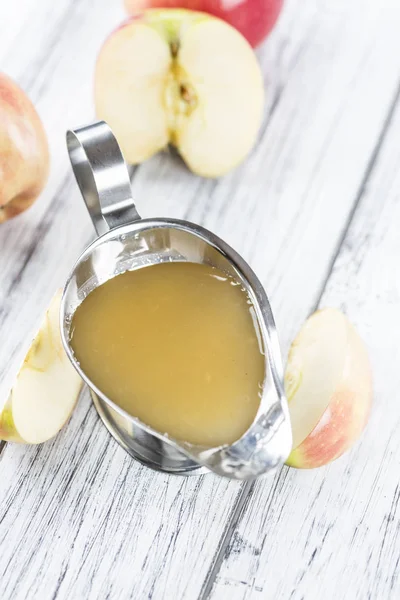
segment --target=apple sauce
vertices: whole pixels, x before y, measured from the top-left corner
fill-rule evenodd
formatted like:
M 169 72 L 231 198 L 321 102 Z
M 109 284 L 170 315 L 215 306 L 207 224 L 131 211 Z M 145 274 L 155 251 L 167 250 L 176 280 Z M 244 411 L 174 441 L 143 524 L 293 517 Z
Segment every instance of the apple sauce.
M 259 407 L 265 374 L 265 359 L 253 304 L 241 284 L 217 268 L 202 264 L 183 262 L 167 262 L 129 271 L 110 279 L 90 293 L 76 310 L 71 326 L 71 347 L 84 372 L 99 390 L 128 413 L 158 431 L 178 440 L 209 447 L 230 444 L 241 437 L 252 423 Z

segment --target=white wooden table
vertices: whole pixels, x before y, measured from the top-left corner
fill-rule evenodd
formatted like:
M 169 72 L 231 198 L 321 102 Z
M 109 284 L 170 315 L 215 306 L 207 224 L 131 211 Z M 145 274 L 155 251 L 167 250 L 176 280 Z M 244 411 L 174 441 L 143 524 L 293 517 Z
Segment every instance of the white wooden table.
M 207 226 L 242 252 L 262 280 L 271 299 L 284 352 L 305 317 L 319 305 L 340 306 L 355 323 L 369 348 L 375 379 L 375 402 L 370 422 L 363 437 L 353 450 L 332 465 L 313 471 L 282 470 L 277 476 L 246 485 L 211 476 L 180 478 L 154 473 L 135 463 L 106 432 L 85 392 L 70 422 L 55 440 L 35 448 L 3 443 L 0 456 L 0 600 L 101 599 L 322 600 L 400 599 L 400 97 L 400 6 L 398 0 L 287 0 L 280 23 L 258 54 L 264 73 L 267 103 L 259 144 L 245 164 L 220 181 L 201 180 L 188 172 L 173 155 L 160 155 L 134 170 L 133 191 L 142 215 L 183 217 Z M 64 140 L 65 129 L 81 125 L 93 119 L 92 80 L 95 57 L 105 36 L 123 17 L 121 0 L 0 0 L 0 68 L 18 81 L 33 99 L 44 121 L 51 145 L 52 169 L 48 186 L 33 209 L 0 227 L 0 401 L 4 400 L 20 350 L 56 288 L 62 284 L 75 259 L 94 234 L 70 170 Z

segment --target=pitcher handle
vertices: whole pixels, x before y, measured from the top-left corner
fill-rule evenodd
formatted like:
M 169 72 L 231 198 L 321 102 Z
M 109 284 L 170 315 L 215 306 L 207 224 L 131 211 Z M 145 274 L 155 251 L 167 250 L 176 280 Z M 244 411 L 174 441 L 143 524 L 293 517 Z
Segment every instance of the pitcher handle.
M 133 200 L 128 169 L 116 139 L 108 125 L 103 120 L 75 130 L 68 130 L 66 136 L 69 155 L 74 174 L 97 233 L 101 235 L 114 228 L 140 219 Z

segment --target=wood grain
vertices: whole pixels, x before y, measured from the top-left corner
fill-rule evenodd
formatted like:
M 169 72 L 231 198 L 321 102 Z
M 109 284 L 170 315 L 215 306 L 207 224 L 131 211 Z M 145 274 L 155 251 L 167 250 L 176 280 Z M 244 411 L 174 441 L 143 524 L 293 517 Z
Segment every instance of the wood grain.
M 397 3 L 393 0 L 373 1 L 288 0 L 281 21 L 266 45 L 259 51 L 267 92 L 267 106 L 259 144 L 245 164 L 223 180 L 206 181 L 191 175 L 174 155 L 165 153 L 134 170 L 133 189 L 141 214 L 186 217 L 211 228 L 239 250 L 255 268 L 270 295 L 285 349 L 297 326 L 317 302 L 350 219 L 393 102 L 400 65 Z M 212 477 L 181 479 L 153 473 L 135 464 L 108 436 L 85 395 L 67 428 L 54 441 L 34 449 L 8 444 L 0 456 L 0 598 L 55 598 L 195 598 L 206 595 L 219 568 L 225 546 L 232 550 L 213 591 L 213 597 L 244 597 L 252 585 L 256 573 L 246 567 L 258 526 L 282 527 L 279 515 L 288 502 L 287 473 L 258 485 L 247 499 L 250 488 Z M 94 233 L 70 174 L 64 143 L 64 130 L 92 119 L 91 89 L 94 60 L 102 40 L 123 15 L 119 2 L 92 0 L 59 2 L 24 0 L 22 10 L 0 3 L 0 58 L 2 67 L 27 89 L 42 115 L 49 135 L 53 162 L 48 188 L 33 209 L 0 229 L 0 325 L 1 329 L 0 364 L 0 399 L 4 399 L 26 340 L 56 287 L 62 283 L 76 257 Z M 224 576 L 235 552 L 241 557 L 233 572 L 245 574 L 243 587 L 226 584 L 230 576 Z M 306 475 L 309 498 L 319 493 L 319 472 Z M 306 547 L 309 530 L 298 522 L 298 536 Z M 304 569 L 302 561 L 292 565 L 298 579 Z M 319 598 L 308 579 L 307 598 Z M 242 509 L 245 516 L 235 533 L 235 520 Z M 391 558 L 390 571 L 395 563 L 387 547 L 382 558 Z M 272 548 L 277 548 L 278 540 L 273 533 L 269 539 Z M 291 537 L 292 525 L 285 523 L 286 540 Z M 252 499 L 259 498 L 257 522 Z M 242 529 L 246 515 L 250 515 L 246 532 Z M 257 561 L 261 583 L 263 570 Z
M 399 561 L 400 557 L 400 488 L 398 475 L 400 466 L 400 407 L 398 401 L 400 350 L 400 272 L 398 266 L 400 247 L 398 228 L 400 221 L 400 176 L 398 167 L 400 159 L 400 101 L 397 93 L 395 115 L 390 119 L 382 149 L 364 185 L 359 203 L 334 265 L 321 300 L 321 306 L 339 306 L 355 324 L 368 345 L 375 381 L 375 401 L 369 425 L 361 440 L 352 451 L 328 467 L 309 472 L 284 469 L 278 479 L 274 496 L 271 501 L 270 485 L 261 481 L 256 484 L 241 521 L 229 544 L 211 595 L 212 599 L 260 598 L 264 599 L 287 598 L 298 600 L 303 598 L 348 599 L 394 599 L 400 597 Z

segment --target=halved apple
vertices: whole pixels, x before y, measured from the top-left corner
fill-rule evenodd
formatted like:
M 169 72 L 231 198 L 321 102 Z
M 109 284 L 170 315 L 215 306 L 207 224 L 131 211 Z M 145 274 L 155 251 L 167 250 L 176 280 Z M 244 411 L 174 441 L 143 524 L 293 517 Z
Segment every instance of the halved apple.
M 287 462 L 289 466 L 300 468 L 311 468 L 321 466 L 339 457 L 358 439 L 368 420 L 372 398 L 372 380 L 370 364 L 365 346 L 352 324 L 339 310 L 328 308 L 316 312 L 305 323 L 293 343 L 290 350 L 285 375 L 285 388 L 288 399 L 293 433 L 293 449 Z
M 59 317 L 61 297 L 59 290 L 52 300 L 42 324 L 28 351 L 15 383 L 3 408 L 0 413 L 0 439 L 10 441 L 34 444 L 41 443 L 55 436 L 71 416 L 80 392 L 82 381 L 70 362 L 63 348 L 60 334 Z
M 261 121 L 264 97 L 262 76 L 255 56 L 247 41 L 232 27 L 221 20 L 202 13 L 185 10 L 147 10 L 124 24 L 110 35 L 101 50 L 97 63 L 95 77 L 95 99 L 97 116 L 109 124 L 116 136 L 127 162 L 135 164 L 143 161 L 171 143 L 177 148 L 187 165 L 197 174 L 208 177 L 215 177 L 225 174 L 243 160 L 254 144 Z

